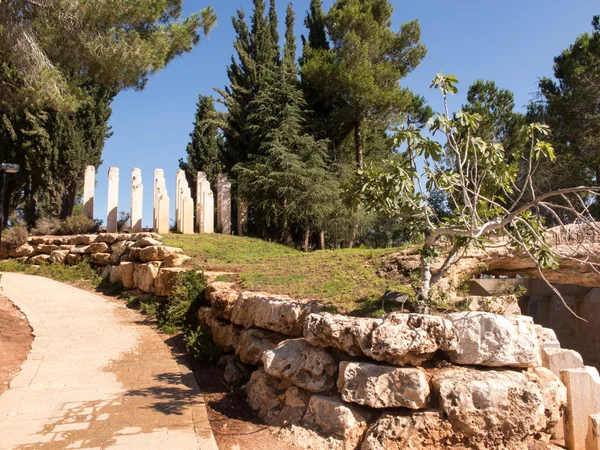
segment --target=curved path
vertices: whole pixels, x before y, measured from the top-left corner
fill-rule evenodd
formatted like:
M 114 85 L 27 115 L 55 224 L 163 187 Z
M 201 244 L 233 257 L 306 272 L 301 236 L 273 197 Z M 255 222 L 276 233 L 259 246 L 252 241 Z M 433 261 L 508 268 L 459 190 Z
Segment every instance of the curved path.
M 0 396 L 0 449 L 22 450 L 37 449 L 49 450 L 64 449 L 217 450 L 207 417 L 205 406 L 191 373 L 177 361 L 159 335 L 143 322 L 143 317 L 118 302 L 44 278 L 4 272 L 0 281 L 1 292 L 21 309 L 28 319 L 35 335 L 32 349 L 19 374 L 12 382 L 9 390 Z

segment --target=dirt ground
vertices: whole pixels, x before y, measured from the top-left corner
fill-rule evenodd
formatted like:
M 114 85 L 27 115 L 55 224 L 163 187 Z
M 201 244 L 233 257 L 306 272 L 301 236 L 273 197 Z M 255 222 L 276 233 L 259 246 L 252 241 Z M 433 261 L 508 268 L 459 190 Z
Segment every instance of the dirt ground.
M 10 381 L 19 373 L 21 365 L 26 358 L 30 350 L 33 339 L 32 331 L 26 318 L 23 313 L 12 304 L 7 298 L 0 296 L 0 395 L 8 389 Z

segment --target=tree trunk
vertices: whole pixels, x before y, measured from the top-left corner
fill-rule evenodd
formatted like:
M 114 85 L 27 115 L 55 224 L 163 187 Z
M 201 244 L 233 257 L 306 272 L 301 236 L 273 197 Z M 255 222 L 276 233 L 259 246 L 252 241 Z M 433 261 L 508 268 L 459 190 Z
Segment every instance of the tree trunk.
M 362 123 L 363 121 L 361 117 L 355 120 L 354 126 L 355 142 L 356 159 L 357 169 L 362 170 L 364 165 L 363 151 L 362 132 Z
M 350 249 L 354 248 L 355 243 L 357 236 L 358 228 L 358 224 L 355 224 L 352 232 L 351 238 L 348 244 L 348 248 Z
M 303 251 L 308 252 L 309 250 L 310 234 L 310 230 L 311 229 L 307 228 L 304 233 Z
M 72 185 L 68 186 L 65 190 L 62 202 L 60 215 L 60 219 L 63 220 L 72 215 L 75 203 L 77 184 L 73 183 Z
M 324 231 L 320 231 L 319 238 L 319 247 L 321 250 L 325 250 L 325 233 Z
M 421 288 L 417 295 L 416 299 L 417 303 L 416 308 L 416 312 L 420 314 L 428 314 L 429 312 L 428 302 L 430 293 L 432 276 L 430 259 L 425 255 L 429 255 L 430 246 L 425 243 L 421 256 Z

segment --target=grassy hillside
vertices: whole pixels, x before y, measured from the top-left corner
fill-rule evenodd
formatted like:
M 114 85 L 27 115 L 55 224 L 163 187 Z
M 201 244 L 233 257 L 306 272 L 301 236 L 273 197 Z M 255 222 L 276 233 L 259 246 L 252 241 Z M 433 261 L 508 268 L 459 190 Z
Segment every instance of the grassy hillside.
M 236 274 L 233 278 L 244 289 L 289 295 L 293 297 L 318 299 L 329 303 L 340 311 L 366 315 L 382 313 L 380 296 L 388 289 L 405 292 L 411 292 L 410 286 L 398 286 L 377 276 L 376 271 L 380 265 L 382 257 L 399 249 L 372 250 L 368 249 L 349 249 L 318 251 L 310 253 L 301 252 L 278 244 L 270 243 L 258 239 L 220 235 L 166 235 L 163 240 L 164 244 L 183 248 L 185 253 L 193 258 L 190 264 L 196 264 L 205 270 L 231 272 Z

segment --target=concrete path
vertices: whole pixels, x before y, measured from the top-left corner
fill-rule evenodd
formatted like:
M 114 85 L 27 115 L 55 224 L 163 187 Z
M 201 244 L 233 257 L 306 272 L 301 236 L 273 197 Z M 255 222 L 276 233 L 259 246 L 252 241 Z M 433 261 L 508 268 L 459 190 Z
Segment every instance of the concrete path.
M 0 449 L 28 450 L 33 449 L 47 450 L 64 449 L 217 450 L 216 444 L 209 425 L 204 403 L 192 375 L 176 359 L 160 336 L 148 326 L 142 324 L 143 317 L 120 303 L 48 279 L 4 272 L 0 281 L 1 292 L 20 308 L 27 317 L 34 331 L 35 337 L 30 354 L 8 390 L 0 398 Z

